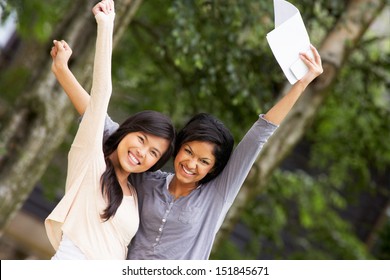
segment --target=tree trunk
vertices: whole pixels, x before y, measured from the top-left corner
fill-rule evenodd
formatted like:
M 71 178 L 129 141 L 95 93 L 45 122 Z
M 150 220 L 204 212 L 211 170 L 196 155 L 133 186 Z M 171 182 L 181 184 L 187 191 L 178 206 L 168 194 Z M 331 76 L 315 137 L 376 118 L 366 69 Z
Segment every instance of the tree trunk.
M 229 212 L 217 236 L 214 248 L 217 248 L 221 240 L 227 239 L 237 220 L 240 212 L 250 199 L 257 196 L 255 195 L 263 191 L 272 172 L 289 153 L 302 137 L 315 117 L 318 110 L 326 97 L 331 91 L 336 78 L 339 71 L 360 41 L 370 25 L 376 18 L 385 6 L 387 1 L 385 0 L 350 0 L 347 9 L 344 14 L 336 24 L 333 29 L 324 39 L 319 49 L 322 58 L 324 73 L 321 75 L 309 86 L 280 126 L 264 147 L 253 167 L 235 202 Z
M 71 123 L 75 118 L 75 112 L 68 99 L 60 87 L 51 71 L 51 59 L 49 54 L 51 42 L 48 42 L 47 49 L 32 42 L 22 42 L 22 46 L 19 50 L 13 65 L 21 65 L 31 71 L 31 76 L 19 98 L 10 119 L 0 132 L 0 235 L 10 219 L 19 209 L 45 171 L 56 150 L 63 140 Z M 88 0 L 74 2 L 54 34 L 52 39 L 64 39 L 72 46 L 73 52 L 70 66 L 82 85 L 86 88 L 90 88 L 92 76 L 92 65 L 96 34 L 96 23 L 92 15 L 92 3 Z M 115 0 L 116 14 L 114 36 L 114 48 L 143 0 Z

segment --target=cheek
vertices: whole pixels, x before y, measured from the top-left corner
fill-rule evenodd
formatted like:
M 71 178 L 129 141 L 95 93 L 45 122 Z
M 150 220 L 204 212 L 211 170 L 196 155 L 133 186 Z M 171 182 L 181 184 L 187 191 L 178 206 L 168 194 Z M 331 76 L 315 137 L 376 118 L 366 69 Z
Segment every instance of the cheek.
M 205 170 L 205 171 L 207 174 L 211 172 L 213 168 L 211 167 L 213 166 L 208 166 Z
M 120 142 L 119 143 L 117 147 L 117 151 L 120 152 L 124 151 L 125 149 L 124 150 L 125 145 L 123 140 Z
M 207 173 L 211 173 L 213 170 L 215 166 L 215 164 L 213 164 L 207 167 Z
M 175 165 L 178 164 L 182 159 L 183 161 L 183 154 L 180 150 L 174 159 L 174 163 Z
M 157 158 L 151 155 L 148 155 L 147 158 L 147 164 L 149 167 L 149 168 L 156 164 L 158 162 L 159 158 Z
M 120 147 L 124 148 L 129 146 L 131 142 L 129 141 L 132 139 L 127 136 L 126 136 L 119 142 L 118 147 Z
M 212 167 L 207 165 L 203 165 L 199 163 L 197 167 L 197 170 L 198 174 L 202 176 L 203 177 L 207 175 L 207 174 L 211 172 L 212 168 Z
M 180 161 L 179 156 L 178 154 L 174 159 L 173 164 L 174 167 L 177 167 L 178 166 Z

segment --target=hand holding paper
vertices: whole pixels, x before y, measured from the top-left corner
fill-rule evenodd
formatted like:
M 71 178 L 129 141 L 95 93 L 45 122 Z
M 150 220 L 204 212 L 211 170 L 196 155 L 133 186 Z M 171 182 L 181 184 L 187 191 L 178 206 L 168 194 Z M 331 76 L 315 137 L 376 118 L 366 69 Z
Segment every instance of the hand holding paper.
M 312 58 L 313 55 L 310 49 L 310 40 L 303 21 L 298 9 L 289 2 L 282 0 L 274 0 L 275 29 L 267 34 L 267 40 L 276 59 L 283 71 L 286 77 L 291 84 L 295 84 L 300 79 L 308 72 L 308 68 L 298 55 L 302 52 L 307 52 Z

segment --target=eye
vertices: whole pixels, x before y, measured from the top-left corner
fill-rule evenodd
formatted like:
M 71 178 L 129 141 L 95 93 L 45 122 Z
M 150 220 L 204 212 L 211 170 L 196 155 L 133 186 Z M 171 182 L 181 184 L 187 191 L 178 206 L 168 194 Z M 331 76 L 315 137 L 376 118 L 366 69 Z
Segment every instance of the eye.
M 141 144 L 143 144 L 145 140 L 144 139 L 142 136 L 138 136 L 138 139 Z
M 200 162 L 204 165 L 209 165 L 210 163 L 206 160 L 200 160 Z
M 186 148 L 183 150 L 187 153 L 185 154 L 192 155 L 192 151 L 190 149 Z
M 157 158 L 159 157 L 157 152 L 153 150 L 149 153 L 154 157 Z

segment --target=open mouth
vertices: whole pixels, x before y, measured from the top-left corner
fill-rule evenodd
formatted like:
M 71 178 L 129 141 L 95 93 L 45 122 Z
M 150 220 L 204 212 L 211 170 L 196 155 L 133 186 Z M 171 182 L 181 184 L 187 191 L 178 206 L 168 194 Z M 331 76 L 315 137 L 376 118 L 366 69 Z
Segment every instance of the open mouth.
M 139 165 L 140 163 L 136 157 L 130 152 L 128 154 L 130 161 L 134 163 L 135 165 Z
M 184 165 L 181 165 L 184 172 L 187 174 L 192 176 L 196 174 L 195 172 L 192 172 L 187 169 Z

